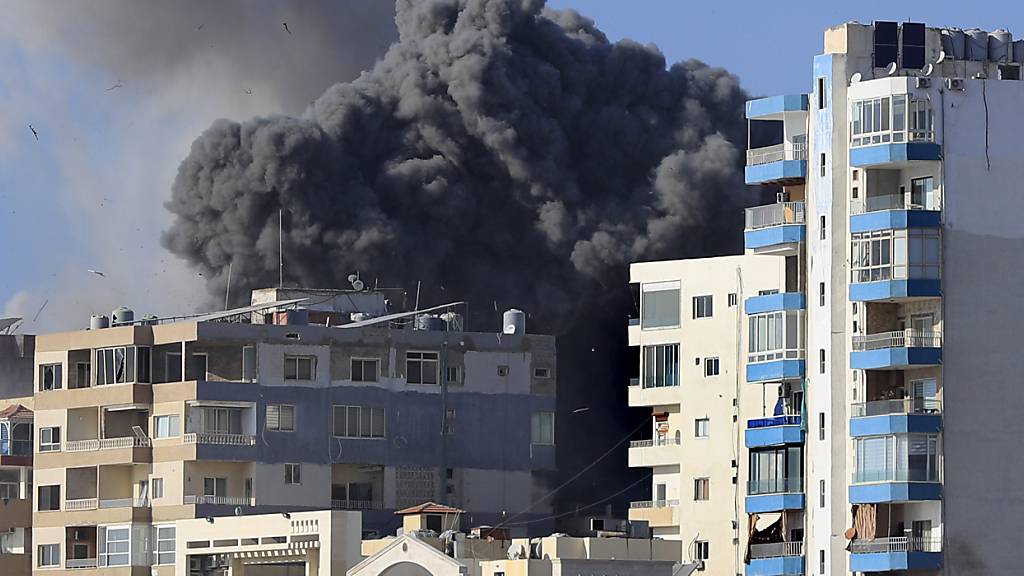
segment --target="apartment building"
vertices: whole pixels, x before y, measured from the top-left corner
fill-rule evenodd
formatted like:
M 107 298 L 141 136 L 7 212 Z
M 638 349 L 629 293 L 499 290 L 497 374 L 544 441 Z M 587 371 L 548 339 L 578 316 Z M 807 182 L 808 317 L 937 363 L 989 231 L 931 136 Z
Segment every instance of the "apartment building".
M 429 499 L 462 507 L 476 523 L 499 523 L 504 514 L 524 510 L 545 492 L 546 478 L 555 465 L 554 423 L 556 372 L 554 337 L 525 334 L 525 314 L 510 311 L 503 333 L 465 332 L 459 314 L 392 313 L 383 294 L 364 291 L 307 291 L 295 298 L 257 302 L 251 307 L 175 321 L 136 320 L 130 311 L 118 309 L 109 321 L 94 318 L 94 329 L 38 336 L 36 349 L 34 533 L 37 571 L 104 568 L 106 572 L 174 574 L 176 520 L 326 509 L 362 511 L 363 531 L 390 534 L 399 524 L 392 511 Z M 551 514 L 540 505 L 522 518 L 537 519 Z
M 862 573 L 994 574 L 1019 572 L 1014 556 L 1014 527 L 1023 507 L 1017 486 L 1024 464 L 1016 455 L 1021 422 L 1013 413 L 1021 395 L 1013 383 L 1021 364 L 1014 344 L 1023 313 L 1013 303 L 1022 290 L 1015 263 L 1024 245 L 1024 233 L 1015 221 L 1024 201 L 1017 190 L 1024 174 L 1024 159 L 1015 141 L 1022 132 L 1024 41 L 1014 41 L 1009 32 L 931 28 L 919 23 L 847 23 L 824 32 L 824 52 L 814 58 L 808 91 L 748 101 L 745 112 L 752 125 L 745 175 L 747 184 L 778 187 L 778 202 L 745 211 L 746 254 L 784 260 L 784 291 L 766 298 L 746 292 L 736 300 L 744 307 L 745 330 L 688 332 L 687 274 L 632 275 L 643 284 L 679 276 L 682 326 L 668 341 L 680 343 L 680 366 L 687 366 L 687 338 L 702 346 L 745 347 L 737 356 L 744 365 L 736 426 L 744 438 L 739 485 L 746 487 L 736 535 L 709 536 L 707 568 L 712 574 L 839 574 Z M 709 532 L 700 513 L 669 518 L 684 541 Z M 660 327 L 646 327 L 642 298 L 639 325 L 629 326 L 631 343 L 643 346 Z M 717 564 L 716 552 L 732 542 L 744 562 L 737 571 Z M 677 383 L 681 407 L 702 402 L 684 391 L 699 376 L 683 370 Z M 773 386 L 779 399 L 771 411 L 759 415 L 747 395 L 770 399 Z M 679 457 L 678 483 L 692 482 L 693 459 Z M 697 281 L 714 275 L 711 262 L 692 270 Z M 652 359 L 641 352 L 641 377 L 646 379 Z M 724 462 L 731 457 L 716 451 L 698 457 Z M 630 395 L 631 405 L 640 405 L 642 386 Z M 770 285 L 776 275 L 756 283 Z
M 31 573 L 32 548 L 31 543 L 31 498 L 33 449 L 32 374 L 34 347 L 34 336 L 0 334 L 0 574 L 15 576 L 26 576 Z M 0 330 L 9 329 L 18 319 L 0 319 Z

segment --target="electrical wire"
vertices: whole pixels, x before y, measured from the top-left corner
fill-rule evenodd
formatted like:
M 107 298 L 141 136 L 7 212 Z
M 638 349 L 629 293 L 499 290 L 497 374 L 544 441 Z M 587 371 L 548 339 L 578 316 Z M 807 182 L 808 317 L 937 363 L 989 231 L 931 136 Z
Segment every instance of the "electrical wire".
M 497 528 L 510 522 L 515 518 L 521 516 L 555 494 L 560 490 L 576 480 L 592 468 L 599 462 L 611 454 L 617 448 L 643 427 L 649 424 L 650 419 L 654 416 L 648 416 L 639 425 L 618 441 L 592 462 L 563 483 L 532 503 L 532 504 L 520 512 L 504 520 L 494 527 Z
M 586 510 L 622 494 L 626 492 L 642 482 L 650 480 L 653 476 L 653 471 L 638 480 L 633 482 L 621 490 L 578 508 L 571 511 L 547 516 L 535 519 L 522 521 L 508 524 L 510 526 L 520 526 L 577 514 L 582 510 Z

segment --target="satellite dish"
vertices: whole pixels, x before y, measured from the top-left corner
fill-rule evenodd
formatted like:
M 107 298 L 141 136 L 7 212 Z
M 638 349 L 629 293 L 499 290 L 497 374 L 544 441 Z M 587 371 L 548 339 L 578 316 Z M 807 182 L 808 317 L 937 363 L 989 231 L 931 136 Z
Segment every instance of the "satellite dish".
M 354 281 L 358 280 L 358 274 L 351 274 L 347 276 L 347 280 L 351 283 L 356 282 Z
M 237 516 L 241 516 L 242 514 L 241 508 L 237 506 L 234 509 L 234 515 Z
M 850 80 L 851 84 L 854 84 L 860 82 L 862 78 L 862 74 L 860 72 L 856 72 L 851 76 Z
M 935 64 L 939 64 L 943 62 L 944 61 L 946 57 L 946 53 L 943 51 L 941 49 L 936 59 Z
M 886 67 L 886 71 L 889 76 L 891 76 L 895 74 L 898 68 L 896 63 L 892 62 Z
M 352 285 L 353 289 L 357 291 L 361 291 L 363 290 L 365 286 L 363 282 L 358 279 L 356 279 L 352 281 Z
M 931 76 L 934 70 L 934 66 L 931 64 L 927 64 L 922 70 L 922 74 L 925 76 Z

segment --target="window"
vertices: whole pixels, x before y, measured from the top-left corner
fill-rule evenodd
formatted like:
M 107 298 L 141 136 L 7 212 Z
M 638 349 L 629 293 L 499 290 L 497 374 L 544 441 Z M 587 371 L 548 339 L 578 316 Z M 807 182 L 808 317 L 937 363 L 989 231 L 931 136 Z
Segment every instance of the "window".
M 136 382 L 143 383 L 151 383 L 151 347 L 136 347 L 137 371 Z
M 0 468 L 0 500 L 15 499 L 19 499 L 20 495 L 20 471 L 16 468 Z
M 704 364 L 706 377 L 719 375 L 720 371 L 720 365 L 718 357 L 712 357 L 708 358 L 705 358 Z
M 698 418 L 700 419 L 695 419 L 694 436 L 698 438 L 705 438 L 709 436 L 709 418 Z
M 460 366 L 447 366 L 445 372 L 446 383 L 450 385 L 460 385 L 462 382 L 462 370 Z
M 735 307 L 737 304 L 738 297 L 737 293 L 729 293 L 727 299 L 727 303 L 728 307 Z
M 509 365 L 498 365 L 496 373 L 500 377 L 507 377 L 509 374 Z
M 37 563 L 39 567 L 47 567 L 58 566 L 60 562 L 60 544 L 45 544 L 37 546 L 38 556 Z
M 155 438 L 167 438 L 180 436 L 180 416 L 177 414 L 159 415 L 154 417 Z
M 289 432 L 294 431 L 295 421 L 295 407 L 290 405 L 267 405 L 266 410 L 266 429 L 274 431 L 285 431 Z
M 445 418 L 443 429 L 444 429 L 444 434 L 450 435 L 455 433 L 456 415 L 456 410 L 453 408 L 446 409 Z
M 204 496 L 209 497 L 221 497 L 227 495 L 227 478 L 211 477 L 204 477 Z
M 130 527 L 108 527 L 102 530 L 104 535 L 102 546 L 102 550 L 100 554 L 100 566 L 125 566 L 129 565 L 130 552 Z
M 700 318 L 711 317 L 713 314 L 713 296 L 711 295 L 693 296 L 693 318 Z
M 136 347 L 114 347 L 96 350 L 96 385 L 105 385 L 133 382 L 135 381 Z
M 286 355 L 284 361 L 284 380 L 310 381 L 314 380 L 316 365 L 316 357 L 312 356 L 304 356 Z
M 243 496 L 246 501 L 251 503 L 253 498 L 253 478 L 248 477 L 244 479 L 243 488 Z
M 826 154 L 821 152 L 820 157 L 820 176 L 825 178 L 826 174 Z
M 660 345 L 644 346 L 643 365 L 644 374 L 643 383 L 644 388 L 679 386 L 679 344 L 664 344 Z
M 694 481 L 694 501 L 705 501 L 709 499 L 709 478 L 696 478 Z
M 152 498 L 156 499 L 164 497 L 164 483 L 163 478 L 151 478 L 152 494 Z
M 824 479 L 819 481 L 819 507 L 823 509 L 826 505 L 826 483 Z
M 354 382 L 379 382 L 379 359 L 369 359 L 353 358 L 351 361 L 351 380 Z
M 76 362 L 76 378 L 75 387 L 80 388 L 90 387 L 92 383 L 90 377 L 91 373 L 90 364 L 89 362 Z
M 826 573 L 826 567 L 825 550 L 819 550 L 819 573 L 823 575 Z
M 39 452 L 56 452 L 61 450 L 61 435 L 59 427 L 48 427 L 39 429 Z
M 406 380 L 408 384 L 420 384 L 433 385 L 438 383 L 439 355 L 437 352 L 426 352 L 408 351 L 406 354 Z
M 698 540 L 694 542 L 694 559 L 697 561 L 705 561 L 709 559 L 709 541 L 703 540 Z
M 911 433 L 882 436 L 874 436 L 855 439 L 855 469 L 853 481 L 857 483 L 893 481 L 906 482 L 934 482 L 938 480 L 938 439 L 937 435 Z
M 60 510 L 60 485 L 49 485 L 47 486 L 39 486 L 37 490 L 38 496 L 38 511 L 55 511 Z
M 817 85 L 818 109 L 822 110 L 826 108 L 826 78 L 820 76 L 817 80 Z
M 193 353 L 190 357 L 190 365 L 188 377 L 192 380 L 207 380 L 209 376 L 208 366 L 209 367 L 208 353 Z
M 173 565 L 175 562 L 175 549 L 176 529 L 175 525 L 167 525 L 163 526 L 155 526 L 155 539 L 156 543 L 155 550 L 155 564 L 160 565 Z
M 819 373 L 824 374 L 826 370 L 826 364 L 825 349 L 819 349 Z
M 802 358 L 803 334 L 800 328 L 803 311 L 791 310 L 750 315 L 748 321 L 748 362 L 760 362 L 784 359 Z
M 938 209 L 934 188 L 934 178 L 930 176 L 926 177 L 916 178 L 911 180 L 911 188 L 910 209 L 923 209 L 934 210 Z
M 242 434 L 242 409 L 236 408 L 198 407 L 199 422 L 198 430 L 204 433 L 223 434 Z
M 301 468 L 299 463 L 287 463 L 284 465 L 285 485 L 297 485 L 301 484 Z
M 385 411 L 383 407 L 352 406 L 336 405 L 333 408 L 333 433 L 334 437 L 358 438 L 385 438 Z
M 825 425 L 826 421 L 824 412 L 819 412 L 819 440 L 824 442 L 825 438 Z
M 182 354 L 180 353 L 170 352 L 165 355 L 165 381 L 170 382 L 178 382 L 183 380 L 182 363 Z
M 242 349 L 242 382 L 255 382 L 257 378 L 256 346 L 244 346 Z
M 538 445 L 554 445 L 554 412 L 535 412 L 531 414 L 531 444 Z
M 819 228 L 820 234 L 820 240 L 826 240 L 826 216 L 822 215 L 820 218 L 820 224 Z
M 646 283 L 641 285 L 641 329 L 677 327 L 680 323 L 680 281 L 668 281 L 664 282 Z
M 749 455 L 750 462 L 749 473 L 748 495 L 783 493 L 793 493 L 802 491 L 802 448 L 798 446 L 786 446 L 782 447 L 751 451 Z
M 48 391 L 57 390 L 62 388 L 62 365 L 58 363 L 56 364 L 46 364 L 39 367 L 40 372 L 39 379 L 39 391 Z
M 534 370 L 534 377 L 540 379 L 546 379 L 550 377 L 550 369 L 545 367 L 535 367 Z
M 891 105 L 889 96 L 854 102 L 851 113 L 851 147 L 888 143 L 898 143 L 919 140 L 931 141 L 933 137 L 933 114 L 929 101 L 908 99 L 908 95 L 900 94 L 891 96 Z
M 819 306 L 823 308 L 826 304 L 825 293 L 825 283 L 820 281 L 819 286 Z

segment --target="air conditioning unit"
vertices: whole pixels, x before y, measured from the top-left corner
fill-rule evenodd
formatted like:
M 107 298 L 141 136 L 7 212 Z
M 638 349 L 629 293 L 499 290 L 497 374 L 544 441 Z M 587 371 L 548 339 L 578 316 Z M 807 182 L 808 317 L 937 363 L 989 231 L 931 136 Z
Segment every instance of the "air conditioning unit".
M 915 84 L 916 88 L 921 89 L 926 89 L 930 87 L 931 83 L 930 78 L 924 77 L 916 77 L 916 81 Z
M 777 192 L 777 201 L 778 203 L 789 202 L 790 198 L 790 196 L 788 192 L 782 191 L 781 192 Z
M 946 88 L 950 90 L 963 91 L 965 86 L 964 83 L 964 79 L 960 78 L 946 78 L 945 83 Z

